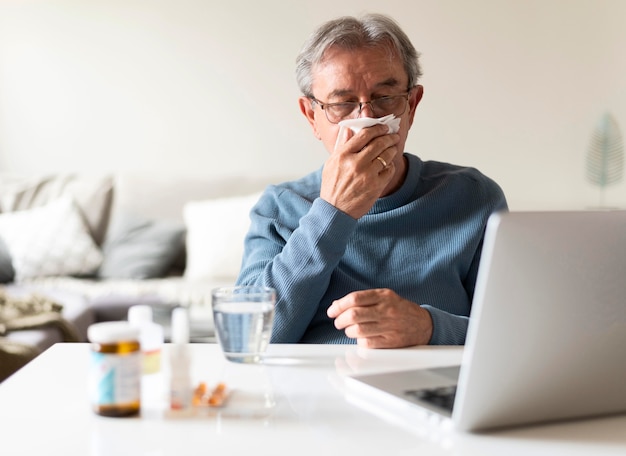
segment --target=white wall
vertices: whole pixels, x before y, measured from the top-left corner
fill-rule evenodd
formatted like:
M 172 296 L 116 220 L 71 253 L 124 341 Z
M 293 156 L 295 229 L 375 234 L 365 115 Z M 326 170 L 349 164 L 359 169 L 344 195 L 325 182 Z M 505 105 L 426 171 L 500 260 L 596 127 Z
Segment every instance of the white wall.
M 327 155 L 298 111 L 293 61 L 303 41 L 316 25 L 338 15 L 381 11 L 396 17 L 422 54 L 425 92 L 406 149 L 422 157 L 475 166 L 502 184 L 512 209 L 583 208 L 598 204 L 599 190 L 586 182 L 584 160 L 592 130 L 604 112 L 611 112 L 626 132 L 626 2 L 621 0 L 412 0 L 281 1 L 231 0 L 222 3 L 208 0 L 3 0 L 0 4 L 0 172 L 35 173 L 61 171 L 95 172 L 116 171 L 182 176 L 249 175 L 300 175 L 321 165 Z M 626 179 L 608 190 L 604 203 L 626 207 Z

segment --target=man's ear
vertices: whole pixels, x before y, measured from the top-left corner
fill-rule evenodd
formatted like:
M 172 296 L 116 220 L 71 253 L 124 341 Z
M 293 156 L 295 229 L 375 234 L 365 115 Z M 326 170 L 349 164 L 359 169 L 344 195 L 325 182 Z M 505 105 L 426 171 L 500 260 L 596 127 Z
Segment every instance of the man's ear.
M 409 101 L 409 126 L 412 125 L 417 106 L 420 102 L 423 96 L 423 86 L 417 85 L 412 89 L 410 93 L 408 103 Z
M 312 100 L 309 98 L 303 96 L 299 98 L 299 107 L 302 113 L 310 124 L 313 131 L 315 137 L 319 140 L 322 138 L 317 130 L 315 118 L 315 112 Z

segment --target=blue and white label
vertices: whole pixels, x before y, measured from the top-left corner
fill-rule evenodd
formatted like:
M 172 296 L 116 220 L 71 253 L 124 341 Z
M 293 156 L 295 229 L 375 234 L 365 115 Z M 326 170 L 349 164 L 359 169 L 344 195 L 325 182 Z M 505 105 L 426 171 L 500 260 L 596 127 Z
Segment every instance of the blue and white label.
M 121 355 L 117 354 L 102 353 L 94 352 L 92 356 L 91 371 L 91 392 L 92 404 L 100 406 L 112 406 L 132 403 L 140 400 L 141 365 L 141 356 L 140 352 Z

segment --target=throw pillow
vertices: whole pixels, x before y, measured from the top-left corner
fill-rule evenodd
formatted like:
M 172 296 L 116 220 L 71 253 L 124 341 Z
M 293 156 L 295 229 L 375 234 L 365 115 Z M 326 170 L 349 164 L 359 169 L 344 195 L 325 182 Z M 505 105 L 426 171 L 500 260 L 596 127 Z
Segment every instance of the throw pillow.
M 104 258 L 98 273 L 99 278 L 114 279 L 144 279 L 164 277 L 169 271 L 175 261 L 184 250 L 184 241 L 185 229 L 182 223 L 166 221 L 151 220 L 128 213 L 121 213 L 112 220 L 112 224 L 109 232 L 102 247 Z
M 236 278 L 240 269 L 243 252 L 244 239 L 250 225 L 249 214 L 251 209 L 260 197 L 260 192 L 251 195 L 240 197 L 219 198 L 203 201 L 186 203 L 183 209 L 183 215 L 187 231 L 187 262 L 184 277 L 193 280 L 211 278 Z
M 28 210 L 43 206 L 60 198 L 72 198 L 83 218 L 89 231 L 97 245 L 100 245 L 104 238 L 109 221 L 113 195 L 113 178 L 109 176 L 96 177 L 80 176 L 72 174 L 55 174 L 47 176 L 33 177 L 3 176 L 0 180 L 0 204 L 1 212 L 7 212 Z
M 61 198 L 44 206 L 22 211 L 0 214 L 0 234 L 7 246 L 12 259 L 16 281 L 44 276 L 83 275 L 93 274 L 101 263 L 102 257 L 72 199 Z
M 9 283 L 13 281 L 15 274 L 12 264 L 11 256 L 7 246 L 3 239 L 0 236 L 0 283 Z

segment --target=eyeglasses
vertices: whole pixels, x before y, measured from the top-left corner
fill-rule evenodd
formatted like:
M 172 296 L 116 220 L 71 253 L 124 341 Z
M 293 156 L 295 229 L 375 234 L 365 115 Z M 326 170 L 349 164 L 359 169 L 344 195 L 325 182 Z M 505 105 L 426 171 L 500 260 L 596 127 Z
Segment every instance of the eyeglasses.
M 330 123 L 336 124 L 343 120 L 358 118 L 360 115 L 365 105 L 369 105 L 375 117 L 383 117 L 390 114 L 397 116 L 403 115 L 406 110 L 409 95 L 410 91 L 403 94 L 382 97 L 364 102 L 352 101 L 348 102 L 328 103 L 324 103 L 311 96 L 312 102 L 317 103 L 324 112 L 327 118 Z

